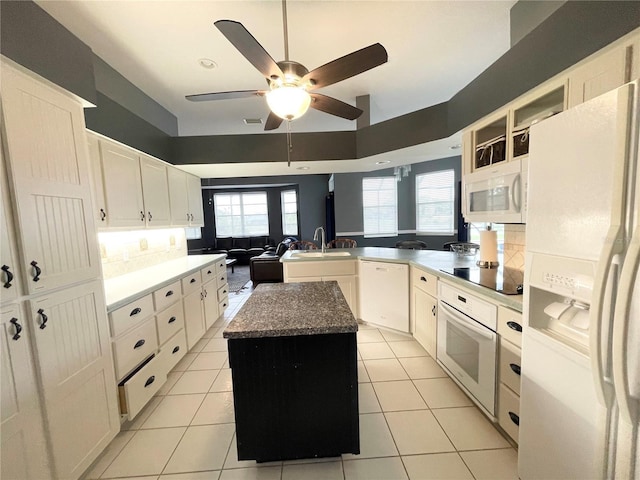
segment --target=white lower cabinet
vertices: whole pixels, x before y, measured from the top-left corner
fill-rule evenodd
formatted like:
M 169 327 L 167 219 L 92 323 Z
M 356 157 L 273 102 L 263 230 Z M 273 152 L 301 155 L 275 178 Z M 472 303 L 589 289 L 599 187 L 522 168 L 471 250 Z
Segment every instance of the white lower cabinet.
M 119 397 L 121 413 L 129 419 L 133 419 L 139 413 L 165 382 L 167 373 L 166 366 L 158 357 L 152 357 L 129 376 L 119 383 Z
M 183 301 L 185 320 L 185 329 L 186 333 L 187 349 L 190 350 L 203 335 L 205 330 L 203 303 L 204 298 L 201 288 L 183 297 Z
M 358 319 L 358 286 L 357 265 L 356 260 L 340 260 L 338 261 L 307 261 L 298 263 L 294 262 L 286 262 L 283 264 L 284 276 L 284 281 L 287 283 L 320 281 L 337 281 L 346 300 L 354 316 Z
M 521 369 L 521 348 L 522 314 L 502 306 L 498 307 L 498 331 L 500 338 L 498 368 L 499 387 L 498 394 L 498 421 L 501 428 L 518 444 L 519 430 L 519 416 Z
M 437 295 L 437 277 L 417 267 L 411 267 L 410 275 L 411 279 L 410 288 L 411 292 L 410 307 L 410 317 L 411 329 L 414 337 L 433 358 L 436 358 L 437 320 L 437 312 L 438 308 Z
M 218 305 L 218 290 L 216 281 L 215 279 L 203 285 L 202 289 L 203 299 L 203 312 L 205 324 L 205 330 L 208 330 L 216 321 L 219 316 Z
M 1 445 L 0 478 L 33 480 L 51 477 L 47 449 L 37 389 L 37 385 L 30 344 L 31 330 L 27 328 L 27 324 L 19 303 L 0 307 L 0 355 L 1 433 Z
M 30 309 L 31 319 L 29 327 L 33 333 L 36 360 L 41 380 L 47 431 L 53 456 L 54 478 L 78 478 L 114 437 L 119 429 L 116 389 L 114 383 L 114 368 L 112 360 L 107 322 L 105 316 L 106 309 L 101 281 L 95 281 L 32 299 L 28 302 Z

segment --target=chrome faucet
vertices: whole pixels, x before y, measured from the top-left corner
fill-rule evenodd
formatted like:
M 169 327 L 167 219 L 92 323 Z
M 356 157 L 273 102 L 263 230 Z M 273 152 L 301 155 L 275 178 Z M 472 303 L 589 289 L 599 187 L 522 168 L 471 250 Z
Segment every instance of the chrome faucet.
M 321 248 L 322 254 L 324 254 L 326 249 L 326 245 L 325 240 L 326 240 L 325 235 L 325 231 L 323 226 L 318 226 L 320 227 L 317 227 L 314 233 L 314 238 L 313 236 L 314 241 L 318 241 L 318 231 L 321 231 Z

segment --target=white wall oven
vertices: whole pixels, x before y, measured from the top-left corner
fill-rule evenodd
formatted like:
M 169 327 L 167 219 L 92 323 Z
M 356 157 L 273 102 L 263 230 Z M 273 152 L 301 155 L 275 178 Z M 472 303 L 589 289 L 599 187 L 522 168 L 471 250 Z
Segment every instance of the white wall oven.
M 489 417 L 495 420 L 496 364 L 497 340 L 497 307 L 440 281 L 437 341 L 437 360 L 460 386 L 468 392 Z
M 490 167 L 486 167 L 476 172 L 464 176 L 464 218 L 468 222 L 521 223 L 526 223 L 526 197 L 527 177 L 526 172 L 527 162 L 518 160 Z

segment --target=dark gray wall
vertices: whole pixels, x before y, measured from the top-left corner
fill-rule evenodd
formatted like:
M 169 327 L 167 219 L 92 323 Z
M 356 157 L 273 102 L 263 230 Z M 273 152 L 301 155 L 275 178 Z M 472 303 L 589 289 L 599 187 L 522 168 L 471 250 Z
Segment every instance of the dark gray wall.
M 457 240 L 458 236 L 421 236 L 414 233 L 402 233 L 395 237 L 366 238 L 362 235 L 353 235 L 349 232 L 363 232 L 362 179 L 368 177 L 393 176 L 393 169 L 385 169 L 373 172 L 337 174 L 334 175 L 335 187 L 334 191 L 336 220 L 336 235 L 340 236 L 341 232 L 356 240 L 359 246 L 394 246 L 397 241 L 418 239 L 426 242 L 430 249 L 439 250 L 445 242 Z M 398 202 L 398 231 L 408 230 L 414 232 L 416 228 L 415 181 L 415 175 L 448 169 L 454 169 L 456 186 L 461 179 L 461 157 L 457 156 L 448 158 L 423 162 L 411 165 L 411 172 L 397 184 Z M 459 211 L 458 201 L 456 197 L 455 211 Z
M 240 189 L 247 191 L 268 191 L 270 226 L 270 235 L 276 243 L 283 238 L 281 219 L 280 191 L 295 188 L 298 192 L 299 211 L 298 212 L 300 239 L 311 240 L 316 227 L 320 226 L 325 224 L 325 197 L 328 193 L 328 183 L 329 175 L 293 175 L 287 176 L 240 178 L 222 179 L 203 179 L 202 181 L 206 210 L 213 207 L 208 205 L 208 195 Z M 213 214 L 210 221 L 205 217 L 205 242 L 212 242 L 215 237 Z M 229 188 L 206 189 L 206 186 L 228 186 Z M 202 248 L 194 243 L 189 242 L 189 248 Z M 260 184 L 260 187 L 246 187 Z M 210 243 L 202 246 L 214 246 Z
M 510 46 L 514 45 L 545 20 L 563 4 L 567 1 L 565 0 L 546 0 L 542 1 L 538 0 L 520 0 L 510 9 Z

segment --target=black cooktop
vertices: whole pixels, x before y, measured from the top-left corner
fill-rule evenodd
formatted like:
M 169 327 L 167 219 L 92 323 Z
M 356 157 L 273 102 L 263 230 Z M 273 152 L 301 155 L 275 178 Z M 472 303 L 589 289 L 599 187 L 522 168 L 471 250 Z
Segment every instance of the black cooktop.
M 441 271 L 469 281 L 507 295 L 518 295 L 523 293 L 523 273 L 519 270 L 507 267 L 491 268 L 468 267 L 463 268 L 441 269 Z

